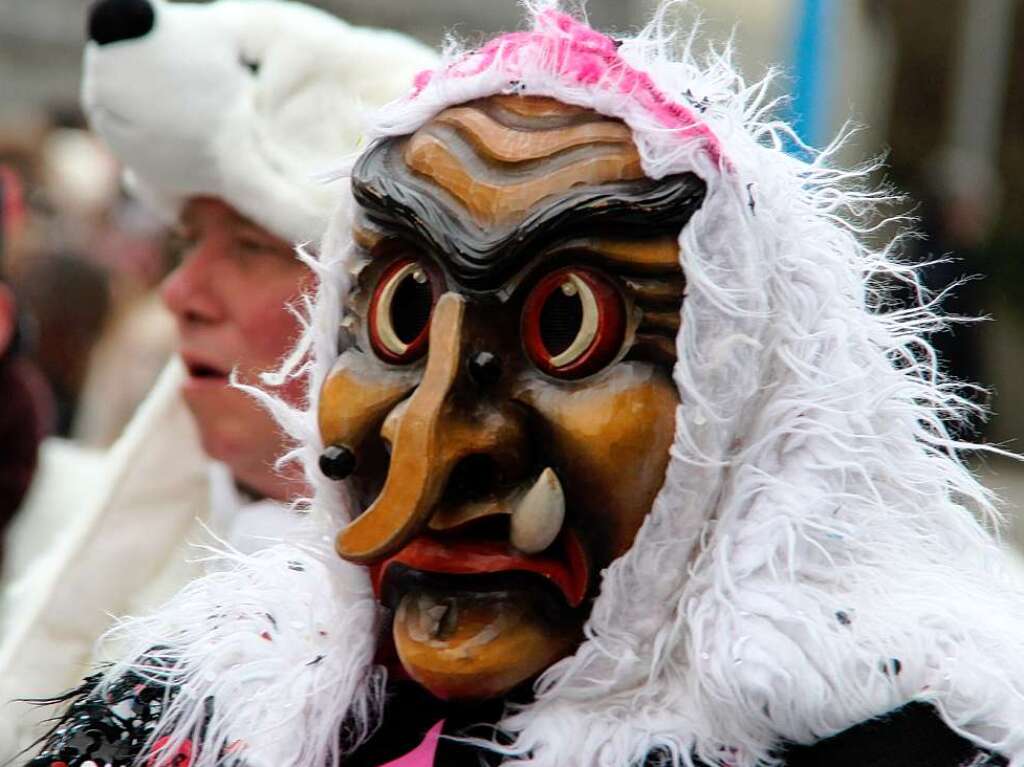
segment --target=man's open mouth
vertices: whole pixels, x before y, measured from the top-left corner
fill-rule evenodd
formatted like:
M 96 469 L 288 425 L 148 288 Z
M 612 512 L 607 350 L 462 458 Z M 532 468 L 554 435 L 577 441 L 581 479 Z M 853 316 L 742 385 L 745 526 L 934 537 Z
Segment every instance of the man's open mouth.
M 555 544 L 542 556 L 525 556 L 506 543 L 465 537 L 424 535 L 414 539 L 395 555 L 371 568 L 374 589 L 379 601 L 390 607 L 395 607 L 403 595 L 413 590 L 439 594 L 466 593 L 480 594 L 521 591 L 535 595 L 539 601 L 561 613 L 578 608 L 586 597 L 590 579 L 586 555 L 576 535 L 570 530 L 563 530 Z
M 228 376 L 228 371 L 205 362 L 185 359 L 184 363 L 189 377 L 195 379 L 220 380 L 227 380 Z

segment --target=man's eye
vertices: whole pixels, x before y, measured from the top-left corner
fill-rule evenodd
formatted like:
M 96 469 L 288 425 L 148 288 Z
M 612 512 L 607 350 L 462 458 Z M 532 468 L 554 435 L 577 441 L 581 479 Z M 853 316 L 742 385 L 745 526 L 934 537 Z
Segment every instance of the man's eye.
M 594 270 L 578 267 L 558 269 L 540 280 L 526 298 L 521 319 L 521 331 L 526 351 L 532 362 L 543 372 L 558 378 L 577 379 L 597 372 L 610 363 L 622 348 L 625 332 L 625 309 L 620 294 L 607 278 Z
M 420 261 L 412 258 L 402 258 L 388 267 L 381 276 L 374 290 L 369 304 L 368 319 L 369 340 L 374 351 L 383 361 L 394 364 L 409 364 L 423 356 L 427 349 L 431 314 L 435 303 L 442 291 L 440 275 Z
M 171 231 L 164 241 L 164 250 L 166 254 L 168 262 L 174 269 L 183 261 L 188 254 L 197 244 L 197 240 L 193 234 L 179 231 Z

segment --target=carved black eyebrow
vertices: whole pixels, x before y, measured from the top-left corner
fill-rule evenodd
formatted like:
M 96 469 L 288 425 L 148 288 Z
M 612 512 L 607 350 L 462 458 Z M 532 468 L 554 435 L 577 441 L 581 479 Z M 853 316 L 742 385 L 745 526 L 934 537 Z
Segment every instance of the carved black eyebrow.
M 643 237 L 679 232 L 703 202 L 707 185 L 693 173 L 676 174 L 659 180 L 645 179 L 576 187 L 544 199 L 518 223 L 483 228 L 455 198 L 429 180 L 410 171 L 401 158 L 405 137 L 382 139 L 369 148 L 356 163 L 351 179 L 354 197 L 371 221 L 426 244 L 450 268 L 453 277 L 468 289 L 484 291 L 498 288 L 541 249 L 564 239 L 598 231 L 609 236 L 636 236 L 638 227 Z

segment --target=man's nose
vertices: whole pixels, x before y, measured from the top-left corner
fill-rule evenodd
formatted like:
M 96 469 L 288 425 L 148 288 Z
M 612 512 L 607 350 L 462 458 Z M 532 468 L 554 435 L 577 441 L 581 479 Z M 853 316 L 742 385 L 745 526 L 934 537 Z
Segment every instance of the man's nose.
M 165 305 L 175 316 L 180 324 L 198 324 L 218 321 L 221 311 L 220 306 L 214 294 L 215 276 L 211 272 L 212 263 L 208 255 L 204 251 L 204 246 L 201 242 L 193 251 L 186 255 L 181 262 L 163 281 L 160 287 L 160 295 Z
M 483 494 L 494 491 L 501 477 L 516 477 L 527 470 L 525 414 L 511 402 L 490 395 L 486 389 L 498 386 L 494 366 L 490 366 L 490 376 L 480 376 L 480 354 L 466 338 L 466 300 L 455 293 L 446 293 L 438 300 L 431 323 L 428 358 L 423 378 L 413 395 L 396 407 L 385 420 L 381 432 L 391 446 L 391 459 L 383 489 L 372 505 L 341 532 L 335 546 L 344 559 L 360 562 L 375 562 L 397 551 L 422 530 L 446 493 Z

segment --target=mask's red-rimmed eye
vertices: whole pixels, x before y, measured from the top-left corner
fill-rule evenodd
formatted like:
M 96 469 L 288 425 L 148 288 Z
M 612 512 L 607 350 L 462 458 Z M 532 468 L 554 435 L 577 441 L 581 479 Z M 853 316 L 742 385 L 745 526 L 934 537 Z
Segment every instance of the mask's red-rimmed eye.
M 401 258 L 393 263 L 383 272 L 373 292 L 368 308 L 368 327 L 370 344 L 378 357 L 391 364 L 408 364 L 417 360 L 425 353 L 429 337 L 430 319 L 434 305 L 441 292 L 440 276 L 417 259 Z
M 558 269 L 540 280 L 527 297 L 522 313 L 521 330 L 526 351 L 532 362 L 542 371 L 558 378 L 577 379 L 595 373 L 610 363 L 622 347 L 625 333 L 625 310 L 621 296 L 607 279 L 594 270 L 578 267 Z

